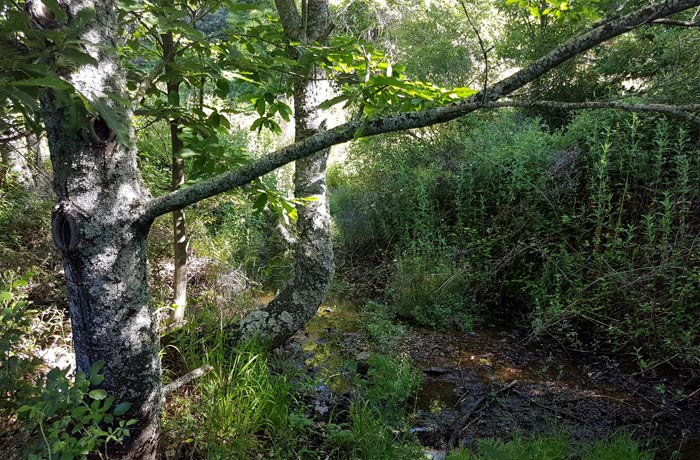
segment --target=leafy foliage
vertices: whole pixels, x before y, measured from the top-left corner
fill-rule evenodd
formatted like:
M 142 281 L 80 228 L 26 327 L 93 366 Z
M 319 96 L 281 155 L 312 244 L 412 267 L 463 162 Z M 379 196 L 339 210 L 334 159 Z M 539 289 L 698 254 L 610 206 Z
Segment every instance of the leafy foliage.
M 40 443 L 29 455 L 29 459 L 57 458 L 66 459 L 85 459 L 108 443 L 120 443 L 131 434 L 128 427 L 138 423 L 135 419 L 125 420 L 120 418 L 130 409 L 130 404 L 126 402 L 114 405 L 114 397 L 108 395 L 106 391 L 95 387 L 105 380 L 99 372 L 103 364 L 96 362 L 91 369 L 89 375 L 79 372 L 73 381 L 67 378 L 67 370 L 52 369 L 46 377 L 45 386 L 40 397 L 20 407 L 18 412 L 25 415 L 31 427 L 40 433 Z
M 3 420 L 4 429 L 12 431 L 12 435 L 29 441 L 24 445 L 26 458 L 31 459 L 55 458 L 68 459 L 86 459 L 104 445 L 111 443 L 121 443 L 129 434 L 129 428 L 137 421 L 121 419 L 131 406 L 126 401 L 114 406 L 114 398 L 98 387 L 105 379 L 99 372 L 102 366 L 99 362 L 94 365 L 88 376 L 80 372 L 72 379 L 67 376 L 68 369 L 51 369 L 45 377 L 41 374 L 42 362 L 36 355 L 38 346 L 35 342 L 40 329 L 35 327 L 37 311 L 31 310 L 23 290 L 28 286 L 29 276 L 17 277 L 13 272 L 4 272 L 0 286 L 0 338 L 0 416 Z
M 533 334 L 557 334 L 574 344 L 593 343 L 602 348 L 624 350 L 638 349 L 640 366 L 646 370 L 659 360 L 674 358 L 697 364 L 697 345 L 690 325 L 697 323 L 697 260 L 692 249 L 696 236 L 692 206 L 696 199 L 695 148 L 683 127 L 658 119 L 608 113 L 580 115 L 567 131 L 547 133 L 536 123 L 517 116 L 488 117 L 454 125 L 417 145 L 413 138 L 395 138 L 392 142 L 374 141 L 358 145 L 353 153 L 357 173 L 335 178 L 332 201 L 339 244 L 354 251 L 380 251 L 389 246 L 397 265 L 388 291 L 399 312 L 421 324 L 450 327 L 471 323 L 488 310 L 495 316 L 512 315 L 514 310 L 530 316 Z

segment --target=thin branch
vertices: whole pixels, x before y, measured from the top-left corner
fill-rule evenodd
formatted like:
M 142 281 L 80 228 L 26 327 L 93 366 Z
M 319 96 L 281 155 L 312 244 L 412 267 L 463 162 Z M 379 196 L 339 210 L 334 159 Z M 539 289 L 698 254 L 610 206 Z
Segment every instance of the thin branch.
M 487 400 L 489 401 L 495 398 L 502 393 L 510 390 L 518 384 L 518 380 L 513 380 L 507 385 L 502 387 L 494 392 L 492 392 L 482 395 L 470 408 L 455 425 L 455 429 L 453 431 L 448 442 L 448 449 L 454 449 L 457 445 L 458 438 L 466 428 L 466 423 L 475 411 L 476 412 Z
M 351 121 L 324 132 L 318 133 L 261 158 L 254 163 L 198 183 L 194 185 L 151 200 L 146 204 L 139 221 L 143 225 L 148 225 L 158 216 L 189 205 L 247 183 L 286 164 L 337 144 L 343 143 L 358 137 L 365 137 L 392 132 L 423 127 L 456 119 L 494 102 L 533 81 L 564 62 L 604 42 L 642 25 L 653 19 L 674 14 L 699 5 L 700 0 L 667 0 L 661 3 L 645 7 L 570 40 L 521 70 L 462 101 L 439 107 L 384 117 L 366 121 Z
M 467 8 L 464 2 L 460 0 L 461 5 L 465 15 L 471 27 L 477 38 L 479 46 L 481 50 L 484 61 L 485 68 L 484 73 L 484 80 L 483 87 L 484 93 L 488 86 L 489 66 L 488 54 L 488 50 L 486 49 L 485 44 L 478 29 L 475 24 L 472 20 Z
M 665 19 L 657 19 L 649 23 L 652 25 L 662 25 L 678 27 L 687 27 L 691 28 L 694 27 L 700 27 L 700 22 L 686 21 L 669 19 L 663 18 Z
M 512 391 L 525 399 L 530 403 L 534 405 L 543 409 L 565 417 L 570 419 L 582 425 L 586 425 L 586 421 L 582 419 L 567 411 L 561 410 L 557 408 L 542 404 L 536 401 L 535 399 L 525 395 L 520 392 L 516 389 Z
M 700 105 L 695 104 L 678 106 L 652 103 L 646 104 L 615 102 L 585 102 L 575 103 L 552 101 L 502 101 L 491 103 L 483 104 L 483 108 L 498 108 L 511 107 L 568 110 L 607 109 L 623 110 L 634 112 L 649 112 L 662 113 L 671 117 L 678 118 L 696 124 L 700 125 L 700 117 L 689 112 L 695 112 L 700 110 Z
M 136 110 L 143 100 L 147 91 L 155 80 L 160 74 L 162 72 L 165 65 L 164 61 L 159 61 L 157 64 L 149 73 L 139 86 L 132 100 L 132 111 Z
M 192 381 L 204 375 L 213 370 L 213 367 L 209 365 L 205 365 L 190 372 L 167 384 L 163 386 L 162 391 L 162 398 L 164 399 L 168 394 L 173 392 Z

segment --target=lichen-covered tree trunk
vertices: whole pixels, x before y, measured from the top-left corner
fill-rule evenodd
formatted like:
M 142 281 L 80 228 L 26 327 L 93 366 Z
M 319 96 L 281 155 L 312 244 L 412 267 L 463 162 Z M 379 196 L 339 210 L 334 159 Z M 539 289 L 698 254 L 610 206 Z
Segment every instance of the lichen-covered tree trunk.
M 47 105 L 46 123 L 54 172 L 54 186 L 58 201 L 52 220 L 52 231 L 55 243 L 62 253 L 67 289 L 77 370 L 88 372 L 96 361 L 104 361 L 104 388 L 119 401 L 132 403 L 132 408 L 126 416 L 140 421 L 132 430 L 132 436 L 117 450 L 110 445 L 110 458 L 147 459 L 154 458 L 159 432 L 161 377 L 159 357 L 159 338 L 149 301 L 147 277 L 146 242 L 148 227 L 135 223 L 145 199 L 132 150 L 113 141 L 104 143 L 86 139 L 83 131 L 70 136 L 64 128 L 62 110 Z
M 80 100 L 50 93 L 43 99 L 44 116 L 54 172 L 54 187 L 58 200 L 52 216 L 52 237 L 62 254 L 69 303 L 76 362 L 79 371 L 88 372 L 94 363 L 102 360 L 105 380 L 101 386 L 121 402 L 129 402 L 132 406 L 125 416 L 139 420 L 123 445 L 108 444 L 106 455 L 112 459 L 155 459 L 160 427 L 161 399 L 161 374 L 159 356 L 159 337 L 149 301 L 147 277 L 146 240 L 150 222 L 137 222 L 149 197 L 141 182 L 133 142 L 118 142 L 113 132 L 103 119 L 89 114 L 66 106 L 67 102 L 80 104 Z M 97 16 L 82 36 L 86 51 L 99 62 L 98 66 L 82 65 L 66 77 L 86 97 L 108 104 L 112 95 L 123 95 L 124 84 L 114 50 L 104 45 L 115 41 L 116 13 L 112 0 L 71 1 L 69 19 L 85 8 L 93 8 Z M 114 106 L 113 112 L 128 128 L 130 113 Z
M 303 327 L 309 319 L 315 315 L 328 290 L 334 271 L 334 263 L 330 230 L 330 217 L 327 200 L 326 163 L 330 149 L 326 148 L 295 162 L 294 186 L 296 198 L 305 200 L 297 207 L 298 213 L 297 226 L 299 238 L 295 248 L 294 275 L 290 283 L 265 307 L 254 312 L 241 322 L 243 336 L 258 336 L 273 347 L 279 345 Z M 294 101 L 295 141 L 300 141 L 324 130 L 324 121 L 318 106 L 327 96 L 327 83 L 318 69 L 312 68 L 306 76 L 294 77 Z M 306 43 L 326 40 L 329 29 L 328 0 L 311 0 L 304 2 L 301 16 L 292 1 L 278 0 L 276 3 L 288 40 Z

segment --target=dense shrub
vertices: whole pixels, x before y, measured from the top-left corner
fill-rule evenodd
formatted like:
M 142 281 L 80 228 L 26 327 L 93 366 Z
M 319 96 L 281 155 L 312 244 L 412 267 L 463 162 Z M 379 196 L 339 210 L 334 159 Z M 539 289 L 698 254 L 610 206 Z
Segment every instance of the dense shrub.
M 527 317 L 534 335 L 555 334 L 575 344 L 594 344 L 609 349 L 636 351 L 642 367 L 670 357 L 700 364 L 698 337 L 700 261 L 694 248 L 698 235 L 697 206 L 700 190 L 700 157 L 687 129 L 664 119 L 609 112 L 583 113 L 561 131 L 549 132 L 537 120 L 513 114 L 486 114 L 436 130 L 359 143 L 353 148 L 345 174 L 334 174 L 332 203 L 339 253 L 390 251 L 396 263 L 387 293 L 399 313 L 422 325 L 450 327 L 470 325 L 484 310 L 497 317 Z

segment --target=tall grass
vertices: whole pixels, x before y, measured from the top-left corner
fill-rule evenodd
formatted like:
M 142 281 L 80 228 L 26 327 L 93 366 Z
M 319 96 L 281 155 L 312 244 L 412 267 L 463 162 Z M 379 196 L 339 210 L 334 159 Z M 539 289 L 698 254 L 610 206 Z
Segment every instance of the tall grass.
M 247 459 L 259 452 L 288 449 L 293 452 L 294 422 L 290 409 L 290 394 L 291 386 L 284 375 L 275 375 L 269 370 L 267 355 L 260 346 L 253 342 L 233 346 L 224 329 L 217 324 L 211 324 L 215 317 L 202 315 L 200 324 L 179 332 L 169 347 L 178 351 L 189 369 L 207 365 L 213 368 L 207 375 L 198 379 L 186 395 L 176 398 L 170 408 L 166 422 L 171 438 L 181 436 L 188 440 L 192 450 L 205 458 L 219 459 Z M 215 331 L 212 336 L 197 339 L 197 331 Z
M 644 448 L 627 434 L 617 434 L 590 444 L 578 445 L 572 442 L 563 431 L 553 431 L 542 435 L 530 436 L 519 435 L 508 441 L 496 439 L 485 439 L 479 440 L 477 448 L 472 450 L 462 450 L 447 456 L 447 460 L 571 460 L 579 459 L 584 460 L 652 460 L 655 452 Z

